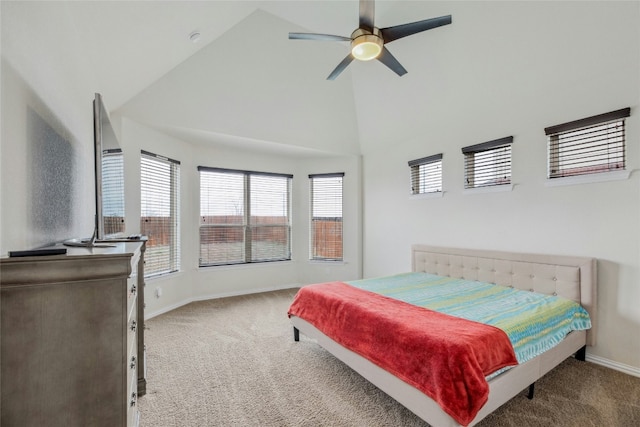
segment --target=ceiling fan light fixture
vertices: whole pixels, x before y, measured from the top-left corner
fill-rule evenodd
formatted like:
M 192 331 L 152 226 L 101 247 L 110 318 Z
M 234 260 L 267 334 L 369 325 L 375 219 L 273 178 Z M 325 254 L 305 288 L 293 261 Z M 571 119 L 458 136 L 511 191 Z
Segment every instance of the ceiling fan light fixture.
M 351 45 L 351 51 L 334 69 L 328 76 L 326 80 L 335 80 L 346 68 L 355 59 L 362 61 L 369 61 L 377 59 L 392 71 L 399 76 L 405 75 L 407 71 L 386 47 L 386 44 L 405 37 L 452 23 L 452 16 L 448 15 L 379 29 L 374 23 L 374 6 L 375 0 L 359 0 L 359 27 L 352 32 L 350 37 L 329 34 L 313 33 L 289 33 L 289 39 L 335 41 L 344 42 L 349 41 Z
M 373 34 L 362 29 L 358 29 L 352 34 L 351 53 L 356 60 L 367 61 L 377 58 L 380 54 L 382 50 L 384 42 L 380 36 L 374 32 Z

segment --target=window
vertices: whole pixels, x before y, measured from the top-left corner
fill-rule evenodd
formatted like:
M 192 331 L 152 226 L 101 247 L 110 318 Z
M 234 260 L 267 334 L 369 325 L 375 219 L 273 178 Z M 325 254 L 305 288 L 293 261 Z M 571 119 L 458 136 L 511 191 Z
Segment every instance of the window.
M 411 173 L 411 194 L 418 194 L 442 192 L 442 154 L 439 154 L 427 157 L 410 161 L 408 163 Z
M 545 132 L 548 137 L 548 179 L 621 170 L 625 170 L 625 123 L 624 118 L 630 116 L 630 108 L 624 109 L 546 128 Z
M 513 140 L 513 136 L 507 137 L 475 145 L 462 148 L 462 152 L 465 158 L 465 189 L 502 185 L 511 183 L 511 147 Z
M 142 150 L 141 159 L 141 233 L 148 237 L 145 255 L 145 277 L 160 275 L 178 271 L 180 267 L 179 216 L 179 170 L 180 162 L 153 154 Z
M 291 208 L 290 204 L 292 175 L 288 175 L 214 168 L 199 166 L 200 178 L 200 249 L 199 266 L 210 266 L 287 260 L 291 260 Z
M 102 206 L 104 226 L 104 235 L 107 236 L 125 232 L 124 221 L 125 214 L 124 203 L 124 169 L 123 154 L 120 149 L 103 150 L 102 161 Z
M 343 181 L 344 173 L 309 175 L 311 203 L 310 210 L 310 260 L 339 261 L 343 260 L 343 219 L 342 215 Z

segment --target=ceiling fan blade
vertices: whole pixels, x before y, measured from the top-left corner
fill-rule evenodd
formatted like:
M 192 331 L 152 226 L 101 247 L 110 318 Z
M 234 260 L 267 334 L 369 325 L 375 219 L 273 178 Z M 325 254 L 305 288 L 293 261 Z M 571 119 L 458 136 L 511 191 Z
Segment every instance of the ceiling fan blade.
M 342 73 L 347 66 L 353 61 L 354 57 L 350 54 L 345 57 L 331 73 L 327 78 L 327 80 L 335 80 L 338 75 Z
M 309 40 L 328 41 L 351 41 L 351 38 L 337 35 L 324 34 L 306 33 L 299 33 L 289 32 L 289 39 Z
M 384 64 L 393 71 L 399 76 L 402 76 L 408 72 L 389 51 L 384 45 L 382 51 L 380 55 L 377 59 Z
M 380 29 L 384 43 L 388 43 L 398 39 L 441 26 L 451 24 L 452 20 L 451 14 L 446 16 L 438 17 L 411 23 Z
M 373 0 L 360 0 L 359 5 L 359 28 L 364 28 L 372 32 L 374 27 L 375 4 Z

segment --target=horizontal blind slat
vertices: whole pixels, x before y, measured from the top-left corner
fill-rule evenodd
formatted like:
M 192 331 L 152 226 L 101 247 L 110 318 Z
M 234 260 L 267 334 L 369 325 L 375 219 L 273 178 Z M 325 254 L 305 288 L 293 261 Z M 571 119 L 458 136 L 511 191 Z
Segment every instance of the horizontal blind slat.
M 217 168 L 199 167 L 200 179 L 200 266 L 206 266 L 282 260 L 290 259 L 290 223 L 290 199 L 291 175 L 245 171 Z
M 310 176 L 310 192 L 311 196 L 310 239 L 309 257 L 313 260 L 343 260 L 343 241 L 342 226 L 343 204 L 343 173 L 322 176 L 318 175 Z
M 409 162 L 411 169 L 411 194 L 421 194 L 442 191 L 442 154 L 431 156 L 424 159 L 436 159 L 429 162 L 421 163 L 419 158 L 412 166 L 412 162 Z
M 465 154 L 465 188 L 473 188 L 507 184 L 511 184 L 511 145 L 490 148 L 482 151 L 476 151 L 468 150 Z M 509 137 L 511 141 L 513 137 Z
M 124 158 L 121 150 L 113 150 L 109 151 L 105 150 L 102 157 L 102 208 L 104 233 L 106 236 L 124 232 L 125 231 L 124 184 Z
M 554 178 L 603 172 L 625 168 L 625 150 L 624 119 L 599 123 L 592 123 L 588 126 L 549 134 L 548 155 L 548 178 Z
M 179 162 L 143 151 L 141 155 L 141 233 L 148 237 L 147 248 L 145 254 L 145 276 L 152 276 L 179 271 L 180 249 L 178 229 L 179 201 L 178 193 L 179 189 Z

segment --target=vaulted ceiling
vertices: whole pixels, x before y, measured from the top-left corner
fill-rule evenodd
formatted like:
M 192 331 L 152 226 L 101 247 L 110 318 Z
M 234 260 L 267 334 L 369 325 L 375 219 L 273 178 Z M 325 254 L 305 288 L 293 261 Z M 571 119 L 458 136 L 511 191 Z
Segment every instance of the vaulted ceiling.
M 348 43 L 288 40 L 288 32 L 315 32 L 349 36 L 358 24 L 358 1 L 120 1 L 2 2 L 4 33 L 16 38 L 13 56 L 39 51 L 39 56 L 55 55 L 67 59 L 69 70 L 82 71 L 85 86 L 101 93 L 111 111 L 182 139 L 200 144 L 223 144 L 247 148 L 264 147 L 269 150 L 354 154 L 387 147 L 392 143 L 428 133 L 442 113 L 481 117 L 483 104 L 491 99 L 526 98 L 536 95 L 530 84 L 533 79 L 549 79 L 552 61 L 571 67 L 571 56 L 582 53 L 575 46 L 588 46 L 591 38 L 599 37 L 592 13 L 584 23 L 569 2 L 490 2 L 376 1 L 375 24 L 380 28 L 450 14 L 454 17 L 452 24 L 392 42 L 387 47 L 409 72 L 400 78 L 378 61 L 352 63 L 334 82 L 325 78 L 348 53 Z M 568 23 L 550 16 L 572 16 L 571 31 L 564 39 L 552 38 Z M 201 33 L 197 44 L 189 36 L 194 31 Z M 39 39 L 30 36 L 35 30 L 47 35 Z M 563 77 L 550 83 L 561 88 Z
M 354 63 L 334 82 L 325 78 L 349 51 L 348 43 L 296 41 L 288 40 L 289 31 L 319 32 L 349 36 L 358 24 L 358 0 L 342 1 L 125 1 L 19 2 L 3 5 L 3 10 L 14 17 L 4 22 L 11 27 L 6 32 L 23 41 L 23 51 L 49 49 L 51 55 L 69 56 L 69 70 L 83 68 L 86 82 L 102 95 L 111 110 L 178 137 L 195 142 L 250 146 L 289 147 L 318 150 L 325 152 L 356 154 L 361 153 L 361 142 L 373 136 L 386 139 L 385 132 L 396 137 L 402 134 L 391 123 L 396 115 L 403 115 L 398 100 L 414 87 L 410 82 L 423 81 L 426 71 L 447 52 L 437 47 L 451 30 L 438 29 L 395 42 L 390 48 L 410 73 L 400 79 L 381 63 Z M 376 5 L 376 25 L 382 27 L 420 20 L 449 13 L 445 3 L 380 1 Z M 42 43 L 30 35 L 32 31 L 47 32 Z M 194 31 L 201 33 L 198 42 L 193 44 L 189 36 Z
M 377 139 L 385 141 L 404 137 L 403 132 L 411 129 L 393 120 L 408 117 L 404 110 L 420 111 L 420 97 L 413 91 L 429 83 L 424 80 L 426 68 L 432 68 L 446 52 L 437 48 L 450 29 L 438 29 L 398 41 L 388 47 L 410 72 L 401 79 L 379 62 L 352 63 L 336 81 L 326 81 L 327 76 L 348 53 L 349 45 L 345 42 L 317 42 L 288 40 L 288 31 L 303 31 L 348 35 L 358 26 L 358 1 L 352 1 L 217 2 L 194 5 L 215 12 L 213 19 L 183 31 L 182 40 L 185 49 L 191 48 L 187 35 L 195 29 L 202 33 L 199 49 L 123 105 L 119 112 L 182 139 L 203 143 L 286 148 L 289 153 L 292 147 L 332 153 L 357 154 L 363 152 L 363 141 Z M 425 2 L 376 2 L 376 25 L 383 27 L 449 14 L 444 4 Z

